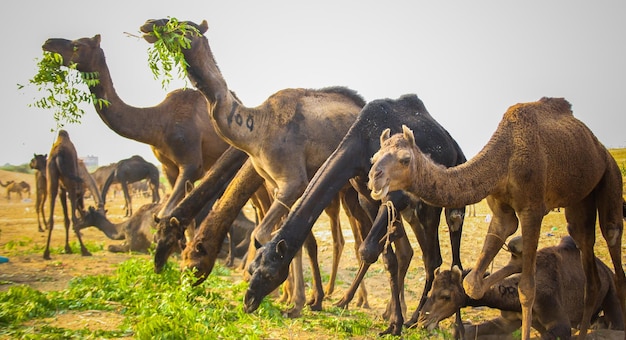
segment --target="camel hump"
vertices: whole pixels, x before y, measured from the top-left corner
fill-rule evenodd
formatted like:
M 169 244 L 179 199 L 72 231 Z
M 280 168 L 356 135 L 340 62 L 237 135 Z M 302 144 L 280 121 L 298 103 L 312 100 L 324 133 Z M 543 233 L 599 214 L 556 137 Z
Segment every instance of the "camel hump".
M 403 94 L 398 100 L 399 103 L 404 106 L 411 108 L 412 110 L 416 110 L 416 113 L 421 114 L 428 114 L 428 112 L 422 100 L 415 94 Z
M 349 98 L 357 105 L 360 107 L 365 107 L 366 103 L 365 99 L 355 90 L 342 86 L 334 86 L 330 87 L 326 87 L 318 90 L 325 93 L 330 93 L 339 94 Z
M 567 236 L 562 237 L 558 246 L 558 247 L 563 249 L 566 250 L 574 250 L 579 251 L 574 240 L 571 236 L 567 235 Z
M 554 113 L 567 114 L 572 114 L 571 105 L 566 99 L 562 98 L 542 97 L 539 101 L 541 104 L 548 107 L 550 112 Z

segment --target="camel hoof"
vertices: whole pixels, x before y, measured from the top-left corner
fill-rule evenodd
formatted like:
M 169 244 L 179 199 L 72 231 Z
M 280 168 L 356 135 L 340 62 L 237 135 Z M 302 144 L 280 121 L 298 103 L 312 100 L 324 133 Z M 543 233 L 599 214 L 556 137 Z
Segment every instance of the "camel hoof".
M 89 251 L 85 250 L 81 252 L 82 256 L 92 256 L 92 255 Z
M 51 260 L 51 258 L 48 252 L 48 254 L 46 253 L 44 253 L 43 258 L 43 259 L 47 260 Z
M 284 317 L 293 318 L 297 318 L 301 316 L 301 309 L 298 309 L 294 307 L 289 310 L 285 311 L 283 314 Z
M 311 311 L 322 311 L 322 304 L 321 300 L 317 299 L 312 299 L 307 302 L 307 304 Z
M 390 326 L 384 331 L 378 334 L 381 336 L 383 336 L 389 334 L 395 336 L 400 336 L 401 334 L 402 329 L 402 325 L 394 324 L 390 324 Z

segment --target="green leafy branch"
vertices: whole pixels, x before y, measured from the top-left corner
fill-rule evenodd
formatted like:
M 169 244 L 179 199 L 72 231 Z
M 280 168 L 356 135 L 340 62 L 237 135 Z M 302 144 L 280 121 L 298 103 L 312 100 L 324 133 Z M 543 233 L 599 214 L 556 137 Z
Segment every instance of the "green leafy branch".
M 187 37 L 190 35 L 201 35 L 196 27 L 189 25 L 185 22 L 180 22 L 175 18 L 170 18 L 168 22 L 165 26 L 154 26 L 150 34 L 157 40 L 148 48 L 148 63 L 155 79 L 161 79 L 161 84 L 164 89 L 173 78 L 172 71 L 177 65 L 177 75 L 179 79 L 186 79 L 188 66 L 182 50 L 191 48 L 191 40 Z
M 38 72 L 33 78 L 29 80 L 29 84 L 36 86 L 37 90 L 46 94 L 43 98 L 36 99 L 34 103 L 27 106 L 54 110 L 53 116 L 57 124 L 56 129 L 63 127 L 67 123 L 80 123 L 81 119 L 84 114 L 84 110 L 78 105 L 82 103 L 90 103 L 102 108 L 109 105 L 108 101 L 97 97 L 82 86 L 93 87 L 99 85 L 99 74 L 96 72 L 79 72 L 76 68 L 76 64 L 72 64 L 68 67 L 63 66 L 63 57 L 59 53 L 44 52 L 42 59 L 37 62 Z M 26 86 L 18 84 L 18 90 Z

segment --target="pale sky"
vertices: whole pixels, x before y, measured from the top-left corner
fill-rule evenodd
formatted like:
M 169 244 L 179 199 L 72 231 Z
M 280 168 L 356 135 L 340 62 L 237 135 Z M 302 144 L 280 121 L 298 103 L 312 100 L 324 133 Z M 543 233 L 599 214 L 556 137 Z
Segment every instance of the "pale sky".
M 553 1 L 547 0 L 515 1 L 362 1 L 319 0 L 313 1 L 145 1 L 109 2 L 105 5 L 88 1 L 22 1 L 0 1 L 4 18 L 0 86 L 3 100 L 0 163 L 21 164 L 29 162 L 34 153 L 48 153 L 56 135 L 51 111 L 27 107 L 39 95 L 32 90 L 18 91 L 17 84 L 26 84 L 36 73 L 36 59 L 42 56 L 41 44 L 48 38 L 76 39 L 100 34 L 114 84 L 121 98 L 132 106 L 153 106 L 162 101 L 168 92 L 184 85 L 183 81 L 173 82 L 166 91 L 151 75 L 147 61 L 148 43 L 123 32 L 138 34 L 138 28 L 146 19 L 172 17 L 199 23 L 205 18 L 210 26 L 207 35 L 218 64 L 229 86 L 248 107 L 257 106 L 277 90 L 293 87 L 316 88 L 340 85 L 355 89 L 368 101 L 381 98 L 396 98 L 407 93 L 415 93 L 423 100 L 431 115 L 451 133 L 469 158 L 476 154 L 488 140 L 508 107 L 520 102 L 534 101 L 544 96 L 565 97 L 572 104 L 575 116 L 582 120 L 608 148 L 626 147 L 626 110 L 622 103 L 626 93 L 626 1 Z M 117 135 L 102 122 L 92 106 L 86 106 L 82 124 L 66 126 L 80 156 L 95 155 L 103 165 L 138 154 L 161 167 L 147 145 Z

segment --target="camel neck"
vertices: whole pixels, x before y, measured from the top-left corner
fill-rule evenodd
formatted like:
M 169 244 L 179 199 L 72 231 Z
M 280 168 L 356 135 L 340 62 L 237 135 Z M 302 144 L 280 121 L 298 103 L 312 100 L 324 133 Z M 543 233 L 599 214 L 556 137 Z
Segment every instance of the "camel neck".
M 193 85 L 206 97 L 210 104 L 210 114 L 218 132 L 228 143 L 252 155 L 258 143 L 259 120 L 255 118 L 255 109 L 249 109 L 240 103 L 236 97 L 231 93 L 215 61 L 206 37 L 202 36 L 195 40 L 191 48 L 183 51 L 188 65 L 188 76 Z
M 458 207 L 476 203 L 491 194 L 498 183 L 504 178 L 507 167 L 505 154 L 507 150 L 500 150 L 490 147 L 491 141 L 480 153 L 467 162 L 454 167 L 447 168 L 435 163 L 414 146 L 415 161 L 412 165 L 417 175 L 413 181 L 410 191 L 414 192 L 425 201 L 435 206 L 452 207 Z
M 101 106 L 94 104 L 95 110 L 106 125 L 119 135 L 144 143 L 153 145 L 155 141 L 149 133 L 150 130 L 145 128 L 145 125 L 152 121 L 154 117 L 150 108 L 139 108 L 128 105 L 119 97 L 114 87 L 108 67 L 103 53 L 93 70 L 84 70 L 90 72 L 94 71 L 98 72 L 99 78 L 99 84 L 93 87 L 90 87 L 90 91 L 98 98 L 109 101 L 109 106 Z

